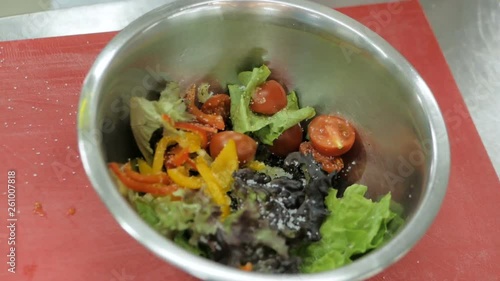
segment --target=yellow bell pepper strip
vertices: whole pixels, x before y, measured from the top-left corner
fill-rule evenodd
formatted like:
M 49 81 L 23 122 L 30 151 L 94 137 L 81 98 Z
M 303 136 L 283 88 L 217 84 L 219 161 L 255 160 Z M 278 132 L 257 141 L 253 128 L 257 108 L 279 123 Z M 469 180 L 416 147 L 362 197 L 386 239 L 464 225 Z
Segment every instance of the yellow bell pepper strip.
M 162 172 L 157 174 L 147 175 L 143 175 L 132 170 L 130 165 L 128 162 L 124 167 L 124 171 L 126 176 L 135 181 L 144 183 L 153 184 L 161 183 L 162 184 L 169 184 L 172 182 L 168 175 L 167 174 Z
M 175 128 L 179 130 L 192 132 L 198 134 L 201 140 L 201 148 L 206 148 L 209 142 L 209 134 L 214 134 L 218 132 L 215 128 L 202 125 L 203 124 L 196 123 L 180 122 L 176 122 L 175 124 Z
M 141 192 L 148 193 L 154 196 L 164 196 L 171 195 L 178 189 L 177 185 L 173 184 L 168 185 L 159 183 L 154 184 L 141 182 L 135 180 L 129 177 L 123 172 L 121 171 L 120 166 L 116 163 L 111 163 L 107 165 L 110 169 L 126 187 L 137 192 Z
M 204 142 L 208 140 L 202 140 L 202 139 L 199 134 L 192 132 L 185 132 L 182 137 L 179 138 L 179 144 L 181 147 L 189 149 L 189 153 L 193 153 L 199 151 L 202 147 Z
M 217 180 L 214 176 L 210 168 L 202 157 L 196 157 L 196 164 L 199 172 L 206 184 L 207 191 L 211 197 L 214 202 L 220 207 L 222 213 L 220 217 L 225 218 L 229 214 L 230 210 L 230 204 L 231 200 L 230 199 L 219 184 Z
M 249 162 L 247 165 L 247 167 L 255 171 L 263 171 L 261 170 L 265 169 L 265 164 L 259 161 L 254 160 L 254 161 Z
M 138 163 L 138 166 L 140 174 L 145 175 L 151 175 L 152 173 L 152 169 L 146 161 L 142 159 L 137 159 Z
M 183 167 L 180 167 L 176 168 L 168 169 L 167 172 L 169 176 L 173 182 L 181 187 L 193 189 L 199 189 L 204 184 L 204 180 L 201 177 L 197 176 L 189 176 L 187 170 Z
M 152 174 L 160 173 L 164 164 L 164 158 L 165 152 L 168 146 L 177 142 L 174 138 L 170 137 L 163 137 L 157 144 L 153 160 L 152 170 Z
M 229 140 L 211 165 L 211 169 L 213 174 L 224 192 L 228 192 L 230 187 L 233 180 L 233 173 L 238 169 L 239 165 L 236 144 L 234 140 Z

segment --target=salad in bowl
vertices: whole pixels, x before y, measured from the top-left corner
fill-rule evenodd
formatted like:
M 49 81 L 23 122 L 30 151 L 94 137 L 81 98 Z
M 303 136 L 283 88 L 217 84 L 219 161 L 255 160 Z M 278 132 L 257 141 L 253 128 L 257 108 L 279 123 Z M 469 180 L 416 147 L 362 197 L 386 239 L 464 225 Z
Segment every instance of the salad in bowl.
M 314 273 L 339 268 L 381 246 L 393 236 L 404 221 L 392 202 L 390 192 L 376 201 L 364 197 L 369 187 L 356 183 L 347 186 L 341 185 L 341 174 L 349 172 L 344 157 L 352 148 L 356 140 L 356 130 L 351 122 L 338 115 L 318 114 L 313 107 L 301 107 L 295 91 L 287 92 L 283 84 L 271 78 L 271 70 L 265 65 L 238 74 L 239 83 L 228 86 L 227 93 L 213 93 L 208 83 L 181 88 L 176 82 L 168 82 L 162 92 L 153 100 L 140 97 L 130 98 L 130 125 L 137 145 L 142 155 L 125 163 L 112 162 L 108 164 L 121 192 L 145 221 L 158 232 L 192 253 L 241 270 L 271 273 Z

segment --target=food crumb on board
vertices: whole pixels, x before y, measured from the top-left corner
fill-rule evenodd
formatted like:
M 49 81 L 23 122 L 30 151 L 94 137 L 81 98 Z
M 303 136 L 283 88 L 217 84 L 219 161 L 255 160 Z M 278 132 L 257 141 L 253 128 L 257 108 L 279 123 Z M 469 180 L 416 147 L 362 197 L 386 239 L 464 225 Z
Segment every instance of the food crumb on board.
M 34 205 L 33 213 L 38 214 L 40 216 L 45 216 L 46 214 L 41 203 L 39 202 L 35 202 Z
M 67 214 L 68 216 L 72 216 L 75 215 L 76 211 L 77 210 L 73 207 L 72 207 L 68 209 Z

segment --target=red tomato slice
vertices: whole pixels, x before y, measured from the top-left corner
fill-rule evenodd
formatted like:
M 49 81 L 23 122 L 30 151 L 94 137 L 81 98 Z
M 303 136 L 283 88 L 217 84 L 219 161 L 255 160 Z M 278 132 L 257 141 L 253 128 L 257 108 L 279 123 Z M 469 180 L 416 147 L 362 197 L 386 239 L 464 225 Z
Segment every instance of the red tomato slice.
M 274 80 L 270 80 L 261 85 L 252 95 L 252 99 L 250 104 L 250 108 L 253 112 L 262 114 L 267 115 L 273 115 L 287 106 L 287 99 L 285 91 L 281 84 Z
M 269 148 L 272 153 L 279 156 L 284 157 L 293 152 L 298 151 L 303 138 L 303 131 L 299 124 L 296 124 L 282 133 L 273 143 L 273 145 Z
M 353 146 L 355 139 L 355 130 L 347 120 L 336 116 L 328 115 L 319 115 L 312 120 L 308 128 L 308 132 L 312 145 L 317 151 L 326 156 L 339 156 L 349 151 Z
M 253 160 L 255 156 L 257 148 L 257 142 L 250 137 L 244 134 L 232 131 L 226 131 L 215 134 L 212 138 L 209 146 L 210 154 L 212 158 L 216 158 L 219 153 L 225 146 L 227 142 L 231 139 L 235 141 L 238 155 L 238 159 L 241 164 L 247 163 Z
M 323 170 L 329 173 L 338 172 L 343 169 L 344 165 L 343 160 L 341 157 L 330 156 L 326 156 L 320 153 L 312 146 L 311 142 L 304 142 L 300 144 L 299 150 L 303 155 L 311 154 L 316 162 L 320 164 Z

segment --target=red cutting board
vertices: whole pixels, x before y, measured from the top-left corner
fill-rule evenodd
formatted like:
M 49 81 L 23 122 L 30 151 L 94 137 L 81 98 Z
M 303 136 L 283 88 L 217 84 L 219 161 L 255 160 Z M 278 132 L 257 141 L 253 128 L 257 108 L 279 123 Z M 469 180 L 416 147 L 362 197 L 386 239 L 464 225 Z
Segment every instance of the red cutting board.
M 77 150 L 75 122 L 79 92 L 84 77 L 96 56 L 115 33 L 109 33 L 0 43 L 0 146 L 2 183 L 0 190 L 0 280 L 55 281 L 65 280 L 80 281 L 96 280 L 111 281 L 131 281 L 154 280 L 187 281 L 195 279 L 155 257 L 124 232 L 111 216 L 90 185 L 81 166 Z M 490 281 L 500 280 L 500 222 L 498 205 L 500 201 L 500 184 L 435 38 L 417 1 L 406 1 L 394 6 L 383 4 L 346 8 L 339 10 L 362 22 L 382 35 L 412 63 L 431 87 L 444 114 L 449 130 L 452 153 L 452 168 L 448 193 L 437 219 L 426 235 L 408 255 L 371 280 L 424 280 L 428 281 L 459 280 L 473 280 Z M 8 170 L 16 170 L 16 273 L 8 273 L 8 234 L 7 185 Z M 42 204 L 45 216 L 33 213 L 35 201 Z M 67 214 L 71 207 L 77 212 L 72 215 Z

